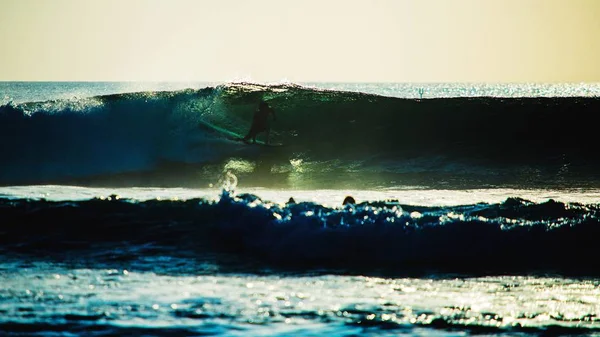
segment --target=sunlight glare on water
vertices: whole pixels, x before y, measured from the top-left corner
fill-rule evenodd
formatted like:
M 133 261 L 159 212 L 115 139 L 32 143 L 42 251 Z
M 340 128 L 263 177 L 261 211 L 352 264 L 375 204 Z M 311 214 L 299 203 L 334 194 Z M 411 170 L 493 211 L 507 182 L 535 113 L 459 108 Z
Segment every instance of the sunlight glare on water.
M 530 189 L 526 190 L 508 189 L 483 189 L 461 190 L 422 189 L 380 190 L 281 190 L 258 188 L 236 190 L 236 194 L 245 193 L 255 194 L 264 200 L 280 203 L 285 203 L 291 196 L 297 201 L 307 201 L 319 203 L 329 207 L 341 206 L 345 197 L 349 195 L 354 197 L 357 202 L 369 201 L 398 200 L 400 204 L 431 206 L 448 206 L 473 204 L 482 202 L 487 203 L 497 203 L 505 201 L 508 197 L 517 197 L 535 202 L 543 202 L 551 199 L 562 202 L 597 203 L 600 199 L 600 190 L 581 189 L 557 190 Z M 210 200 L 217 200 L 221 192 L 219 188 L 199 189 L 173 188 L 93 188 L 70 186 L 22 186 L 0 187 L 0 196 L 16 198 L 29 198 L 53 200 L 82 200 L 113 195 L 136 200 L 149 200 L 159 198 L 165 200 L 173 199 L 184 200 L 195 198 L 204 198 Z M 224 182 L 230 184 L 236 184 L 237 180 L 228 175 Z
M 303 329 L 311 328 L 321 331 L 333 328 L 339 333 L 358 332 L 356 328 L 363 326 L 398 328 L 409 323 L 425 329 L 439 320 L 461 326 L 496 327 L 502 328 L 523 327 L 535 328 L 545 326 L 550 319 L 557 325 L 568 326 L 576 322 L 579 328 L 598 328 L 600 285 L 597 281 L 592 281 L 545 277 L 507 276 L 472 278 L 440 277 L 419 279 L 332 275 L 287 277 L 283 276 L 227 275 L 170 276 L 132 270 L 66 269 L 56 266 L 36 263 L 26 272 L 0 273 L 0 280 L 5 287 L 0 291 L 0 300 L 17 295 L 25 303 L 35 296 L 37 300 L 31 304 L 40 319 L 62 315 L 73 317 L 86 317 L 93 314 L 101 321 L 118 326 L 160 327 L 177 326 L 189 328 L 193 331 L 216 332 L 218 326 L 255 335 L 268 325 L 271 335 L 284 335 L 291 332 L 298 335 L 315 335 Z M 12 300 L 5 304 L 0 301 L 0 308 L 15 319 L 26 321 L 27 311 L 14 307 Z

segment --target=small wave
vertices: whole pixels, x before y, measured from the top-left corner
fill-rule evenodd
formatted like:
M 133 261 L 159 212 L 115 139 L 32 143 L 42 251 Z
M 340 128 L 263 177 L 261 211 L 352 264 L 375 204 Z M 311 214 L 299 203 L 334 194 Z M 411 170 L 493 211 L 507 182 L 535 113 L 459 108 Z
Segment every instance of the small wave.
M 0 199 L 0 221 L 2 225 L 1 250 L 44 256 L 62 253 L 66 250 L 86 250 L 101 245 L 117 254 L 116 246 L 128 241 L 128 246 L 139 247 L 153 246 L 155 250 L 141 250 L 148 254 L 166 255 L 216 253 L 232 254 L 239 262 L 251 257 L 267 265 L 289 269 L 314 269 L 325 268 L 342 269 L 351 272 L 382 270 L 393 273 L 433 270 L 448 272 L 484 273 L 536 271 L 578 273 L 598 273 L 594 268 L 596 240 L 600 232 L 597 205 L 570 204 L 553 201 L 538 203 L 512 197 L 501 203 L 440 207 L 402 205 L 392 200 L 351 204 L 333 208 L 310 202 L 279 204 L 269 202 L 250 194 L 233 195 L 224 192 L 219 200 L 193 199 L 185 201 L 175 200 L 160 200 L 136 201 L 115 196 L 84 201 L 56 201 L 16 199 Z

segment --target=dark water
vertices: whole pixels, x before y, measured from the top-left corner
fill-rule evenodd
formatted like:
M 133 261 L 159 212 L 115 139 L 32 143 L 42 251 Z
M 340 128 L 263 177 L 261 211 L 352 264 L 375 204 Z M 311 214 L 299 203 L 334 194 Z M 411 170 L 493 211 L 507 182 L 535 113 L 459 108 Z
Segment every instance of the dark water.
M 234 336 L 334 336 L 598 335 L 600 331 L 600 282 L 597 264 L 599 163 L 594 119 L 600 105 L 598 97 L 449 97 L 441 91 L 436 99 L 394 98 L 382 87 L 366 93 L 312 88 L 289 84 L 267 85 L 240 83 L 186 89 L 152 85 L 132 93 L 99 84 L 29 85 L 15 86 L 22 100 L 0 106 L 0 254 L 0 336 L 110 336 L 121 335 L 148 336 L 211 335 Z M 231 138 L 246 133 L 261 98 L 277 111 L 271 135 L 278 147 L 247 145 Z M 340 201 L 350 193 L 357 200 L 343 206 Z M 88 93 L 74 96 L 74 86 Z
M 262 200 L 254 194 L 231 195 L 225 191 L 219 199 L 157 200 L 137 201 L 116 196 L 78 201 L 53 201 L 7 197 L 0 199 L 0 257 L 0 278 L 4 286 L 0 291 L 0 331 L 9 335 L 137 335 L 160 336 L 185 335 L 224 335 L 315 336 L 325 334 L 341 336 L 372 335 L 593 335 L 599 332 L 600 285 L 595 255 L 599 231 L 598 206 L 550 201 L 536 203 L 512 197 L 503 202 L 453 206 L 423 206 L 402 204 L 395 200 L 371 201 L 334 208 L 311 202 L 280 204 Z
M 481 273 L 562 272 L 596 276 L 595 259 L 596 240 L 600 232 L 597 206 L 551 201 L 538 203 L 512 198 L 502 203 L 436 207 L 405 205 L 393 200 L 363 203 L 333 208 L 310 202 L 279 204 L 263 201 L 257 196 L 245 193 L 233 198 L 226 193 L 217 201 L 201 199 L 136 201 L 115 196 L 87 201 L 55 201 L 16 199 L 0 199 L 0 221 L 3 225 L 2 251 L 31 253 L 42 256 L 64 258 L 63 254 L 71 255 L 71 250 L 82 256 L 97 255 L 112 260 L 135 260 L 142 256 L 197 257 L 201 260 L 219 253 L 224 253 L 242 264 L 252 262 L 267 267 L 295 271 L 305 271 L 334 268 L 353 273 L 418 274 L 428 271 Z M 177 270 L 184 273 L 185 266 L 177 266 Z

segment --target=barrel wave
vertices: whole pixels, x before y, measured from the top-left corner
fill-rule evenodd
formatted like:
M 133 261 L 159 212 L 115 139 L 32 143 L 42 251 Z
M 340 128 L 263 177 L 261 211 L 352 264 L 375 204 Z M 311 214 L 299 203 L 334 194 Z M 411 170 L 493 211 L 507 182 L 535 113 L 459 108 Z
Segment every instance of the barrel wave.
M 600 110 L 600 99 L 593 97 L 528 98 L 501 98 L 487 97 L 467 98 L 403 99 L 362 93 L 317 89 L 290 84 L 272 85 L 238 83 L 193 90 L 128 93 L 69 100 L 8 104 L 0 107 L 0 135 L 1 185 L 65 183 L 84 185 L 173 186 L 205 186 L 216 181 L 223 171 L 232 170 L 240 179 L 242 185 L 311 188 L 313 184 L 352 184 L 362 186 L 380 186 L 438 181 L 459 181 L 475 184 L 516 184 L 570 180 L 596 184 L 599 159 L 593 118 Z M 273 141 L 285 145 L 274 148 L 246 144 L 232 139 L 232 134 L 244 136 L 250 125 L 254 111 L 262 98 L 275 110 L 278 117 L 271 132 Z

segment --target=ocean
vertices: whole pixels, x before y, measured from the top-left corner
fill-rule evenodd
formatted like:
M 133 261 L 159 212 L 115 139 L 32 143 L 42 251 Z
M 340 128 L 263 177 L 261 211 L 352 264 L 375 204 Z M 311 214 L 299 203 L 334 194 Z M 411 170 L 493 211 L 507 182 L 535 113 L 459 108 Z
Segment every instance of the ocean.
M 600 335 L 600 271 L 597 260 L 600 231 L 600 154 L 595 116 L 600 110 L 600 84 L 360 83 L 274 83 L 0 82 L 0 336 L 323 336 L 493 336 Z M 275 112 L 270 131 L 271 146 L 239 142 L 249 129 L 259 102 L 264 100 Z

